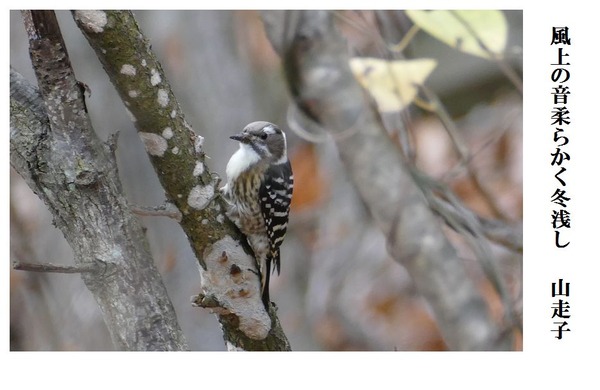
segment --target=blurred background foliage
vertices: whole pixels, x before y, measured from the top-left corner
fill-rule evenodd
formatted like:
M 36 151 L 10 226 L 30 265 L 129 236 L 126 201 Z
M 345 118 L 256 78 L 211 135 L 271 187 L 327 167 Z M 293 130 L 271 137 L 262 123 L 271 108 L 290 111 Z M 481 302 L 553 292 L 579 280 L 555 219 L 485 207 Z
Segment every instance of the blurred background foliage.
M 426 303 L 416 294 L 408 273 L 387 255 L 384 237 L 374 225 L 339 162 L 333 141 L 324 136 L 314 143 L 290 129 L 288 111 L 290 102 L 280 62 L 267 39 L 258 11 L 136 11 L 136 17 L 163 66 L 188 122 L 204 137 L 209 167 L 224 178 L 225 164 L 238 145 L 227 138 L 254 120 L 268 120 L 286 128 L 296 183 L 289 230 L 282 252 L 282 274 L 271 281 L 272 298 L 279 308 L 278 315 L 294 350 L 442 350 L 446 348 Z M 384 119 L 393 140 L 401 140 L 401 133 L 409 130 L 416 165 L 432 177 L 450 186 L 467 206 L 480 215 L 519 224 L 522 220 L 522 97 L 497 62 L 454 49 L 424 31 L 417 31 L 404 11 L 338 11 L 335 18 L 353 56 L 435 60 L 438 64 L 425 81 L 428 91 L 440 98 L 468 153 L 468 164 L 481 180 L 474 184 L 439 117 L 426 105 L 422 90 L 416 101 L 400 112 L 385 113 Z M 10 300 L 11 350 L 112 350 L 111 341 L 96 304 L 78 276 L 30 273 L 10 270 Z M 94 128 L 103 140 L 120 131 L 117 154 L 122 184 L 131 204 L 149 206 L 163 204 L 163 192 L 122 103 L 92 51 L 67 11 L 58 11 L 58 17 L 77 78 L 91 88 L 87 104 Z M 220 329 L 214 315 L 190 305 L 189 298 L 200 291 L 196 261 L 177 222 L 166 218 L 142 217 L 152 251 L 189 344 L 193 350 L 225 350 Z M 15 172 L 10 171 L 11 258 L 20 261 L 71 264 L 73 254 L 60 232 L 52 226 L 51 214 Z M 31 81 L 36 83 L 28 56 L 27 39 L 19 11 L 10 12 L 10 60 L 13 67 Z M 502 60 L 518 73 L 522 74 L 522 11 L 502 11 L 507 23 L 507 38 Z M 493 244 L 494 255 L 514 299 L 522 303 L 522 255 Z M 494 315 L 501 317 L 501 303 L 481 272 L 472 253 L 457 233 L 447 232 L 487 300 Z M 407 33 L 414 35 L 399 52 L 395 46 Z M 521 349 L 520 334 L 514 349 Z

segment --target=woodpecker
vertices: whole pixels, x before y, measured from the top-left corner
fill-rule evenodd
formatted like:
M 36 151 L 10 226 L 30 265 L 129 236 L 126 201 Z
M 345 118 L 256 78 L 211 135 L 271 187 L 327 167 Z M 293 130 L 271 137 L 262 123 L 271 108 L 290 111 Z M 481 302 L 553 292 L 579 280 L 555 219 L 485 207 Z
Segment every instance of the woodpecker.
M 287 156 L 286 134 L 274 124 L 262 120 L 247 125 L 241 133 L 229 137 L 239 143 L 239 148 L 231 157 L 226 167 L 227 183 L 220 190 L 229 204 L 227 215 L 246 236 L 249 244 L 253 250 L 260 268 L 262 300 L 267 310 L 270 304 L 269 291 L 270 271 L 280 273 L 280 248 L 285 236 L 293 190 L 293 177 L 292 168 Z

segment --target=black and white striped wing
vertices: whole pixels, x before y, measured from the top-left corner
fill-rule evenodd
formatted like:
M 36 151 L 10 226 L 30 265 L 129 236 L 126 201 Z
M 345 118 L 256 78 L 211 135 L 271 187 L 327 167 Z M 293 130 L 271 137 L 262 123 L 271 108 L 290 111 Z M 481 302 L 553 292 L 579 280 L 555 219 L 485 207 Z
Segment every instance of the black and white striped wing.
M 261 206 L 261 210 L 265 223 L 270 245 L 271 258 L 279 275 L 280 270 L 280 263 L 279 248 L 284 238 L 287 228 L 289 210 L 292 197 L 293 185 L 293 178 L 291 165 L 288 160 L 286 163 L 274 165 L 270 166 L 265 173 L 265 179 L 259 191 L 259 195 Z

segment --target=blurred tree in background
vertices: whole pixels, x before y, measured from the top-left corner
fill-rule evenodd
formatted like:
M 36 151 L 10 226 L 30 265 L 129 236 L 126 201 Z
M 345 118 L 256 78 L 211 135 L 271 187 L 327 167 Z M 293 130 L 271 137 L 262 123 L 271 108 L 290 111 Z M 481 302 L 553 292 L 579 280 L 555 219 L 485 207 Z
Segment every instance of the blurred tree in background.
M 428 286 L 416 286 L 410 271 L 390 255 L 390 237 L 373 221 L 372 210 L 339 157 L 339 138 L 352 137 L 352 130 L 331 135 L 302 112 L 301 92 L 294 92 L 294 62 L 300 68 L 308 63 L 282 39 L 278 48 L 277 37 L 289 37 L 292 30 L 277 14 L 252 11 L 138 11 L 135 16 L 158 57 L 189 124 L 204 137 L 209 167 L 223 178 L 226 164 L 237 145 L 228 138 L 254 120 L 268 120 L 286 129 L 296 184 L 288 234 L 282 248 L 282 273 L 271 281 L 272 300 L 277 304 L 279 318 L 293 350 L 441 350 L 450 348 L 436 308 L 423 294 Z M 522 221 L 522 95 L 519 79 L 522 67 L 522 12 L 505 10 L 501 14 L 506 23 L 506 41 L 495 56 L 479 26 L 463 14 L 452 15 L 475 39 L 475 49 L 469 49 L 472 42 L 444 43 L 428 28 L 426 16 L 398 11 L 335 11 L 331 19 L 346 41 L 348 56 L 367 57 L 388 61 L 429 59 L 429 68 L 401 68 L 397 76 L 386 61 L 382 69 L 404 98 L 401 109 L 384 109 L 370 82 L 378 70 L 376 63 L 350 62 L 358 80 L 374 94 L 370 105 L 378 108 L 390 142 L 394 145 L 437 216 L 436 221 L 458 254 L 465 276 L 471 280 L 499 334 L 512 333 L 510 349 L 521 349 L 522 245 L 519 240 Z M 11 270 L 11 350 L 110 350 L 114 348 L 96 302 L 78 275 L 33 273 Z M 92 95 L 85 101 L 95 129 L 102 141 L 120 130 L 116 153 L 121 179 L 129 204 L 151 206 L 164 203 L 164 193 L 124 106 L 89 45 L 68 12 L 56 12 L 77 78 L 88 85 Z M 173 219 L 141 216 L 152 252 L 191 350 L 221 350 L 225 348 L 218 323 L 210 312 L 190 306 L 190 296 L 199 292 L 198 266 L 185 235 Z M 11 169 L 11 258 L 22 261 L 71 265 L 74 254 L 60 232 L 52 226 L 52 215 L 22 179 Z M 11 65 L 35 84 L 21 14 L 11 13 Z M 488 273 L 495 273 L 505 290 L 502 298 Z M 474 218 L 483 235 L 459 217 Z M 408 77 L 409 98 L 400 87 L 403 76 Z M 314 49 L 309 33 L 300 42 Z M 388 166 L 381 165 L 379 171 L 384 179 Z M 491 272 L 481 256 L 494 263 Z M 448 26 L 448 19 L 433 23 Z M 496 28 L 493 20 L 482 24 Z M 438 195 L 439 204 L 428 194 Z

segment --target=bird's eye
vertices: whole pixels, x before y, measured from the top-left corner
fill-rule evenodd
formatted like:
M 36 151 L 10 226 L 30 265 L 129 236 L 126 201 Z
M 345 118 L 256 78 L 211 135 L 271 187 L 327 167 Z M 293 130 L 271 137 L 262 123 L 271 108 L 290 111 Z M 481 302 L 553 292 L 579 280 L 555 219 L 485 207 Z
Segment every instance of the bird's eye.
M 268 134 L 266 133 L 261 133 L 260 138 L 264 140 L 266 140 L 268 136 Z

